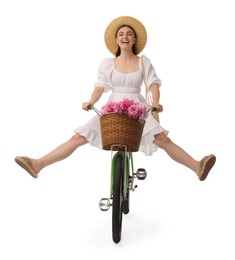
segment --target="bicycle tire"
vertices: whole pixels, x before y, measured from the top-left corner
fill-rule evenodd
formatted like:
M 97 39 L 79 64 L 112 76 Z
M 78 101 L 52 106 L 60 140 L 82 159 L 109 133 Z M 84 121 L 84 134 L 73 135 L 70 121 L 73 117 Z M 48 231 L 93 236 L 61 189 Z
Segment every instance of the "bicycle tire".
M 119 243 L 121 239 L 122 225 L 122 202 L 123 198 L 122 194 L 123 188 L 124 165 L 124 160 L 125 162 L 123 155 L 120 153 L 118 153 L 115 161 L 114 174 L 113 190 L 112 215 L 112 232 L 113 240 L 115 243 Z

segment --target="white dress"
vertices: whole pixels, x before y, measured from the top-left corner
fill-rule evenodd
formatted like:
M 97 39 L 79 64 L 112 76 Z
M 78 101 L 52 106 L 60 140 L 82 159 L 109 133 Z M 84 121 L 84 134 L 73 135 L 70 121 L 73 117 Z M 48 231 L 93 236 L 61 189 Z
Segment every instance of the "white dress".
M 97 80 L 95 83 L 95 87 L 100 87 L 104 88 L 104 93 L 111 90 L 111 94 L 108 101 L 120 101 L 124 98 L 128 98 L 140 102 L 146 103 L 144 98 L 141 94 L 141 87 L 143 84 L 143 75 L 141 63 L 141 58 L 140 60 L 139 67 L 138 71 L 131 73 L 121 73 L 115 70 L 114 62 L 114 58 L 105 58 L 101 63 L 98 71 L 98 75 Z M 163 128 L 154 118 L 149 112 L 144 128 L 139 150 L 145 153 L 145 155 L 152 155 L 152 153 L 156 151 L 158 147 L 153 143 L 155 135 L 164 132 L 168 135 L 168 131 Z M 102 144 L 100 127 L 99 116 L 95 116 L 84 125 L 75 129 L 75 133 L 78 133 L 83 136 L 88 140 L 90 144 L 102 150 Z M 149 58 L 143 56 L 146 78 L 147 86 L 152 86 L 150 85 L 157 83 L 160 87 L 161 81 L 157 76 Z

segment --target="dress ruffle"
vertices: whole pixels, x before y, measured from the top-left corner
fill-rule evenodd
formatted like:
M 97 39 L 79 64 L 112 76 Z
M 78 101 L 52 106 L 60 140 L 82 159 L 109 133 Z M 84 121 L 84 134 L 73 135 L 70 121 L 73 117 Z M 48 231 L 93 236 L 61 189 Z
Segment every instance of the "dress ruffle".
M 95 116 L 84 125 L 79 127 L 74 130 L 74 132 L 79 134 L 82 136 L 84 136 L 91 145 L 96 147 L 100 149 L 102 149 L 102 143 L 100 127 L 100 122 L 98 114 L 97 116 Z

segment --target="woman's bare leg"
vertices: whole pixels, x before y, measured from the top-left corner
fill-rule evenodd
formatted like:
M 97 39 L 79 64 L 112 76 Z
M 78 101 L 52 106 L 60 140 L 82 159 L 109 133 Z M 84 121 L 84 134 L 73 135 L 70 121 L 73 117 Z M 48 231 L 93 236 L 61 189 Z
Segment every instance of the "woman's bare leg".
M 34 159 L 30 158 L 32 165 L 32 166 L 36 173 L 38 173 L 45 167 L 54 163 L 62 160 L 66 158 L 72 154 L 78 147 L 83 145 L 87 143 L 87 142 L 86 138 L 78 134 L 75 134 L 73 137 L 66 142 L 59 146 L 55 149 L 46 155 L 38 159 Z
M 171 139 L 167 137 L 165 133 L 164 132 L 155 136 L 155 140 L 154 143 L 159 147 L 163 149 L 172 159 L 181 164 L 189 168 L 194 171 L 197 175 L 199 175 L 201 167 L 200 161 L 198 161 L 193 158 L 186 152 L 180 147 L 171 141 Z

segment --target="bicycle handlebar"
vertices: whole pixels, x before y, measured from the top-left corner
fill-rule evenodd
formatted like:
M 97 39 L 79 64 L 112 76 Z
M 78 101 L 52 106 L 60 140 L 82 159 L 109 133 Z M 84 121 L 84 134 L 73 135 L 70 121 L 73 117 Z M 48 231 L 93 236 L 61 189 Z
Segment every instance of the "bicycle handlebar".
M 95 108 L 95 107 L 90 105 L 88 108 L 88 110 L 93 110 L 99 117 L 100 115 L 99 110 Z
M 149 108 L 148 108 L 147 112 L 150 112 L 150 110 L 152 114 L 153 112 L 153 115 L 158 122 L 159 122 L 159 117 L 158 112 L 156 107 L 151 107 Z M 93 106 L 90 105 L 88 108 L 88 110 L 93 110 L 99 117 L 100 115 L 100 113 L 98 109 Z

